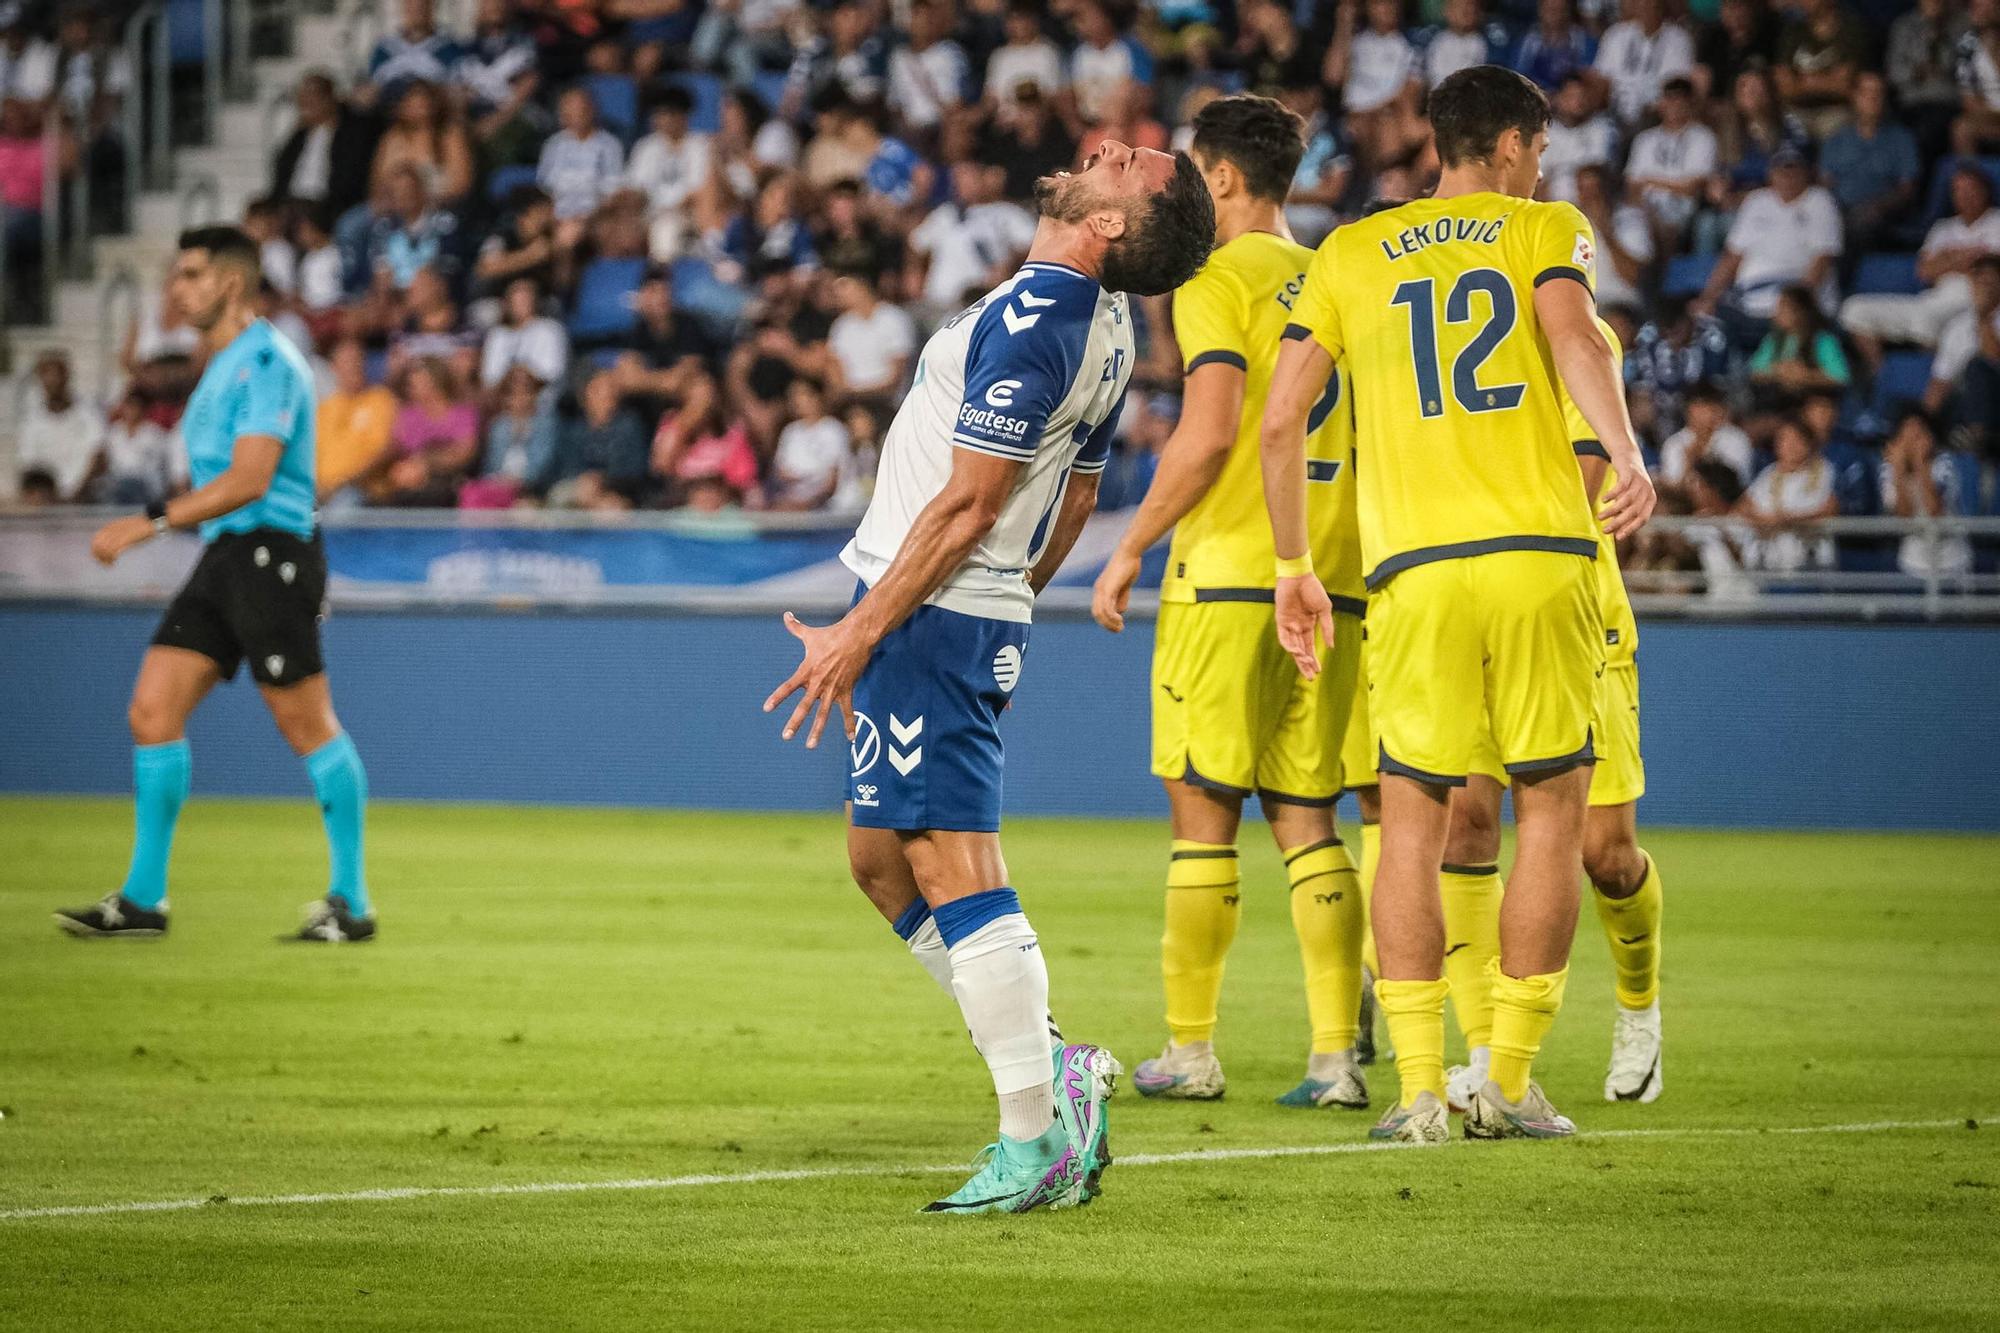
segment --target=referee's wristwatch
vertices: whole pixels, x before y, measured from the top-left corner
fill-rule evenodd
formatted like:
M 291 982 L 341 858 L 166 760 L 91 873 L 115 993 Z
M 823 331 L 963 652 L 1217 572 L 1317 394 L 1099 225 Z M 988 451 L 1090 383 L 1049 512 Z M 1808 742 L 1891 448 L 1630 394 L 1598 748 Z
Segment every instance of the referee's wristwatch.
M 167 506 L 164 500 L 154 500 L 146 506 L 145 515 L 152 525 L 153 535 L 157 536 L 164 535 L 170 531 L 171 527 L 167 517 Z

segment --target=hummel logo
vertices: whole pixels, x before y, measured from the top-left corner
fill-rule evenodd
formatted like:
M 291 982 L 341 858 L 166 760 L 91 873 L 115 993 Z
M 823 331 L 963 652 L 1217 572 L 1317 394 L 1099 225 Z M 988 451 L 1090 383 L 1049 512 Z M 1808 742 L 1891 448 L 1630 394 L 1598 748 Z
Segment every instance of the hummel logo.
M 1650 938 L 1650 932 L 1646 932 L 1630 938 L 1619 936 L 1619 943 L 1629 946 L 1642 942 Z
M 1018 316 L 1011 305 L 1003 305 L 1003 320 L 1010 334 L 1016 334 L 1037 324 L 1041 317 L 1039 312 Z
M 1024 289 L 1019 295 L 1022 306 L 1027 309 L 1035 309 L 1048 307 L 1057 303 L 1056 298 L 1039 298 Z

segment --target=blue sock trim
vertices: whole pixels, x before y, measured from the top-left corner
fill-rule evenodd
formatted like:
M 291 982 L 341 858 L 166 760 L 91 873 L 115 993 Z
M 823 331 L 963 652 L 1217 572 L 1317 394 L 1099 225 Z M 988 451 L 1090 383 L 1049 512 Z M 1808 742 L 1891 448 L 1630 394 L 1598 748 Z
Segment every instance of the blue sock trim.
M 907 943 L 933 914 L 927 904 L 920 896 L 909 905 L 892 924 L 892 928 L 898 937 Z
M 933 914 L 944 942 L 949 949 L 997 918 L 1010 914 L 1020 914 L 1022 910 L 1016 892 L 1008 886 L 977 893 L 936 907 Z
M 343 730 L 316 749 L 303 756 L 303 762 L 312 781 L 317 786 L 336 771 L 343 763 L 351 759 L 358 764 L 359 755 L 349 736 Z

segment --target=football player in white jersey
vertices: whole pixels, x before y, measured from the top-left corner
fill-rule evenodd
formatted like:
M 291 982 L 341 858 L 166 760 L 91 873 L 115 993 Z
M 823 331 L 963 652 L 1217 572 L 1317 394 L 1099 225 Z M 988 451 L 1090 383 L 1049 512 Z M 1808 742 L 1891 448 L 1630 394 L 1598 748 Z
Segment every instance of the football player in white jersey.
M 788 613 L 784 624 L 804 645 L 804 661 L 766 700 L 767 713 L 803 690 L 782 731 L 789 740 L 810 720 L 809 748 L 838 707 L 851 746 L 848 851 L 853 878 L 934 979 L 956 1000 L 1000 1097 L 999 1135 L 963 1188 L 929 1206 L 929 1212 L 1020 1212 L 1089 1202 L 1107 1160 L 1104 1108 L 1118 1064 L 1099 1046 L 1061 1044 L 1048 1017 L 1048 975 L 1035 935 L 1010 884 L 999 841 L 1002 754 L 997 722 L 1021 676 L 1034 597 L 1059 569 L 1092 507 L 1135 354 L 1126 294 L 1164 294 L 1191 278 L 1206 258 L 1214 232 L 1213 203 L 1190 159 L 1107 141 L 1077 172 L 1046 176 L 1035 187 L 1041 218 L 1022 269 L 931 336 L 886 440 L 874 498 L 842 558 L 861 580 L 854 606 L 833 626 L 810 628 Z

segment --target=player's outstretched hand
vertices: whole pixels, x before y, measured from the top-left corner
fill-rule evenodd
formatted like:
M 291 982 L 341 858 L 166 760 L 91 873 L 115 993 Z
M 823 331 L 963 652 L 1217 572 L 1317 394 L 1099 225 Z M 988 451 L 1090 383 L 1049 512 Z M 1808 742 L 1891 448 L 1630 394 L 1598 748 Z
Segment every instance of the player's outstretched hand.
M 852 703 L 853 688 L 867 662 L 871 648 L 853 631 L 846 619 L 827 627 L 808 627 L 789 611 L 783 617 L 784 626 L 805 646 L 802 664 L 766 699 L 762 710 L 769 714 L 794 693 L 803 689 L 803 695 L 784 726 L 782 737 L 789 742 L 817 706 L 806 741 L 807 748 L 816 748 L 829 717 L 838 708 L 847 737 L 852 740 L 855 733 Z
M 1277 579 L 1274 597 L 1278 634 L 1281 645 L 1294 659 L 1306 680 L 1315 679 L 1321 668 L 1315 638 L 1320 638 L 1330 650 L 1336 640 L 1331 601 L 1315 574 Z
M 112 520 L 101 527 L 93 537 L 91 545 L 92 556 L 102 565 L 110 567 L 124 551 L 149 539 L 154 533 L 152 521 L 143 515 L 131 515 Z
M 1124 613 L 1129 603 L 1131 591 L 1140 574 L 1141 558 L 1126 553 L 1121 548 L 1112 555 L 1093 585 L 1091 611 L 1093 617 L 1100 626 L 1114 633 L 1122 632 L 1124 625 Z
M 1642 465 L 1618 469 L 1616 485 L 1606 497 L 1598 513 L 1604 527 L 1615 539 L 1624 539 L 1641 528 L 1652 514 L 1657 498 L 1654 486 Z

